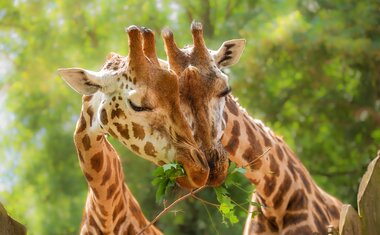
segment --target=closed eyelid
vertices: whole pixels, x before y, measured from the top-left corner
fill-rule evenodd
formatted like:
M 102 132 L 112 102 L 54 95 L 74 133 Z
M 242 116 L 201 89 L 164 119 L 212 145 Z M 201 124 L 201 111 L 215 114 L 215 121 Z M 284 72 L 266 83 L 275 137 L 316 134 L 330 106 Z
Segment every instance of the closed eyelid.
M 148 107 L 139 106 L 135 104 L 130 100 L 128 100 L 129 104 L 134 111 L 139 112 L 148 111 L 152 111 L 152 108 Z
M 229 94 L 232 90 L 231 86 L 228 86 L 228 87 L 223 90 L 223 91 L 218 94 L 218 97 L 223 97 Z

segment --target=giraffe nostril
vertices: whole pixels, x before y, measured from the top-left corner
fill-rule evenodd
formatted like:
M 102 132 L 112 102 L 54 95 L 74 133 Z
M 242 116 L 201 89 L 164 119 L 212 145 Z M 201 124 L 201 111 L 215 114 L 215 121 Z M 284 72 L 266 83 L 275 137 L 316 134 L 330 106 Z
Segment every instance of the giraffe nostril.
M 212 149 L 205 151 L 205 153 L 208 163 L 209 169 L 210 167 L 210 172 L 207 184 L 213 186 L 217 186 L 221 185 L 224 181 L 227 175 L 228 167 L 229 166 L 228 157 L 227 153 L 221 145 L 222 144 L 217 144 L 217 145 L 212 148 Z
M 202 152 L 197 149 L 193 149 L 192 152 L 192 154 L 196 160 L 200 162 L 202 166 L 207 167 L 208 165 L 208 163 L 205 156 Z

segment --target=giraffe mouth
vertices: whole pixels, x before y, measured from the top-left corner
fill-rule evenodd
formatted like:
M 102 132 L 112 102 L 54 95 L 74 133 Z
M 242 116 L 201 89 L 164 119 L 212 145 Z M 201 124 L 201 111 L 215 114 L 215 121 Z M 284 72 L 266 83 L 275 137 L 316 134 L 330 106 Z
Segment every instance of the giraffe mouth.
M 204 153 L 195 148 L 193 149 L 179 149 L 176 159 L 177 162 L 183 165 L 183 167 L 186 173 L 186 176 L 177 178 L 176 181 L 181 187 L 189 189 L 193 189 L 201 187 L 207 184 L 209 175 L 209 169 Z
M 203 151 L 206 157 L 210 171 L 208 180 L 207 185 L 214 187 L 220 186 L 224 181 L 227 176 L 228 168 L 229 167 L 228 154 L 227 152 L 219 142 L 218 144 L 211 149 L 204 151 Z

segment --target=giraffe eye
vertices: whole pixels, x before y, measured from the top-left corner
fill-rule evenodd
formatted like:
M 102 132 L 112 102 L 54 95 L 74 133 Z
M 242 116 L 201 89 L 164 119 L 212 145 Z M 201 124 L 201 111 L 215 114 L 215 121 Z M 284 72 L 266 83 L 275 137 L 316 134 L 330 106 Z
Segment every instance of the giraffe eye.
M 223 97 L 227 96 L 232 90 L 230 86 L 227 87 L 227 88 L 222 91 L 222 92 L 218 94 L 218 97 L 222 98 Z
M 152 108 L 139 106 L 135 104 L 130 100 L 128 100 L 130 105 L 133 110 L 137 112 L 150 111 L 152 110 Z

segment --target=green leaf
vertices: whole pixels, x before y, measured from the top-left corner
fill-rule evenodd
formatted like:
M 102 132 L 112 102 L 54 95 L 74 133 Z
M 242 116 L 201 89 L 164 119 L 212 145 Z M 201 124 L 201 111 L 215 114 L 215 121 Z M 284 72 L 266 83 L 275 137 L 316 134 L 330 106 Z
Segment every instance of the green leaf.
M 178 164 L 174 163 L 169 163 L 164 165 L 163 164 L 162 168 L 164 172 L 165 172 L 173 168 L 176 169 Z
M 237 172 L 243 174 L 245 174 L 247 170 L 243 167 L 239 167 L 234 170 Z
M 158 168 L 154 170 L 153 175 L 155 177 L 152 181 L 153 186 L 154 185 L 159 187 L 158 188 L 156 192 L 156 202 L 161 203 L 164 197 L 174 188 L 175 184 L 175 180 L 179 177 L 185 176 L 185 172 L 182 166 L 178 163 L 174 162 L 175 163 L 169 163 L 159 167 Z
M 235 224 L 239 222 L 239 221 L 238 217 L 234 214 L 230 214 L 230 216 L 228 218 L 231 224 Z
M 154 178 L 152 182 L 153 185 L 156 186 L 160 184 L 162 180 L 161 178 L 157 177 L 158 178 Z
M 158 188 L 156 192 L 156 202 L 161 203 L 165 195 L 167 185 L 169 181 L 165 179 L 166 180 L 162 180 L 159 184 Z
M 156 168 L 153 172 L 153 176 L 157 177 L 158 176 L 162 175 L 164 173 L 164 169 L 161 167 Z
M 236 168 L 237 167 L 236 163 L 231 161 L 229 164 L 229 167 L 227 172 L 229 173 L 227 173 L 228 175 L 233 173 L 233 172 Z
M 219 210 L 224 214 L 228 214 L 229 213 L 231 209 L 230 205 L 227 204 L 227 203 L 224 203 L 220 204 Z
M 266 207 L 264 205 L 257 202 L 251 201 L 250 204 L 257 207 L 257 208 L 261 208 L 264 207 L 262 208 Z

